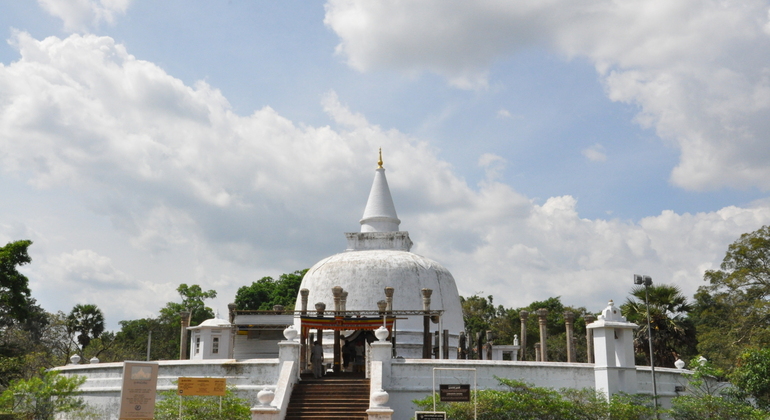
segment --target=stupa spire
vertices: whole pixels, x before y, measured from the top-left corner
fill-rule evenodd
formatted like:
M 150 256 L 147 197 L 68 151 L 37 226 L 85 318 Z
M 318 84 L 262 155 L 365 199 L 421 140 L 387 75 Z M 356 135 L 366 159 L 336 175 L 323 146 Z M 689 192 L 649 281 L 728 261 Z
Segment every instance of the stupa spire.
M 360 221 L 361 227 L 361 232 L 392 232 L 399 231 L 400 219 L 399 221 L 385 175 L 385 169 L 383 165 L 381 148 L 379 154 L 378 166 L 375 172 L 375 176 L 364 212 L 363 217 Z

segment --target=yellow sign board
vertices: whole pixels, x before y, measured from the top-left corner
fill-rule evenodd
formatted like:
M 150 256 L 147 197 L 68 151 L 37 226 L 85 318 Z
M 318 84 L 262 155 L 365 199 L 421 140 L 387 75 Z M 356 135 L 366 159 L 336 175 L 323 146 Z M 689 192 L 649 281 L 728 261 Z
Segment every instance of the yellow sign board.
M 226 378 L 190 378 L 180 377 L 178 380 L 178 395 L 187 396 L 225 396 L 226 386 Z

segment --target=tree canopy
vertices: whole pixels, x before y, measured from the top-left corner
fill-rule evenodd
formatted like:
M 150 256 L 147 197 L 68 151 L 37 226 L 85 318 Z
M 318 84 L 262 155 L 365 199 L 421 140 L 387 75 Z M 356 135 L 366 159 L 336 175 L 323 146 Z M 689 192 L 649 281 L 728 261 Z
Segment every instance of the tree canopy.
M 642 285 L 631 290 L 631 295 L 621 307 L 622 314 L 630 321 L 640 325 L 635 333 L 634 344 L 636 354 L 645 354 L 646 364 L 650 365 L 646 299 L 648 294 L 649 298 L 650 324 L 652 328 L 653 348 L 656 366 L 674 367 L 674 363 L 678 358 L 695 355 L 695 328 L 692 321 L 688 316 L 692 308 L 678 286 L 670 285 L 652 285 L 646 289 Z
M 177 289 L 182 299 L 182 303 L 168 302 L 165 307 L 160 310 L 161 316 L 168 319 L 173 322 L 179 323 L 179 312 L 186 311 L 191 311 L 191 326 L 197 325 L 206 320 L 214 317 L 214 311 L 205 305 L 204 299 L 214 299 L 218 293 L 214 290 L 203 291 L 201 287 L 195 284 L 190 286 L 182 282 Z
M 770 226 L 765 226 L 755 231 L 744 234 L 729 246 L 719 270 L 708 270 L 703 276 L 708 285 L 699 287 L 696 297 L 693 313 L 696 323 L 698 343 L 698 350 L 711 361 L 728 371 L 744 349 L 751 347 L 765 347 L 770 345 Z
M 18 267 L 30 263 L 31 259 L 28 254 L 28 248 L 33 242 L 28 240 L 11 242 L 0 248 L 0 326 L 7 325 L 14 320 L 24 321 L 28 315 L 30 292 L 28 285 L 28 278 L 18 271 Z
M 294 271 L 295 272 L 283 274 L 276 280 L 271 277 L 264 277 L 253 283 L 249 286 L 244 286 L 238 289 L 235 299 L 235 303 L 238 309 L 245 310 L 271 310 L 274 305 L 282 305 L 289 310 L 294 309 L 297 296 L 301 282 L 308 269 Z
M 79 344 L 81 350 L 85 349 L 90 343 L 92 339 L 98 338 L 105 331 L 105 320 L 102 312 L 96 305 L 90 304 L 76 304 L 73 308 L 67 318 L 66 322 L 68 333 L 74 336 Z

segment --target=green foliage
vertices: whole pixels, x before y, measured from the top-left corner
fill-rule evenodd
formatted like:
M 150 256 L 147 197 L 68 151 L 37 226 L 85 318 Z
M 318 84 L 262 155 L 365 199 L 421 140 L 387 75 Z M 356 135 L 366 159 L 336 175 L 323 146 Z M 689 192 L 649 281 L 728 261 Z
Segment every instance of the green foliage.
M 635 354 L 645 354 L 646 364 L 650 364 L 647 316 L 646 294 L 649 294 L 650 323 L 652 328 L 653 348 L 656 366 L 674 367 L 674 363 L 678 358 L 693 356 L 696 352 L 696 335 L 694 323 L 688 317 L 692 307 L 682 293 L 680 287 L 669 285 L 654 285 L 647 288 L 643 286 L 636 287 L 631 291 L 631 295 L 621 307 L 622 314 L 631 322 L 637 323 L 641 327 L 636 330 L 634 340 Z
M 704 280 L 708 281 L 709 285 L 700 287 L 696 296 L 695 315 L 698 334 L 698 350 L 720 367 L 727 370 L 731 369 L 735 360 L 747 348 L 754 347 L 761 348 L 770 346 L 770 274 L 770 226 L 764 226 L 756 231 L 744 234 L 729 247 L 719 270 L 709 270 L 704 275 Z
M 220 397 L 204 396 L 185 396 L 182 401 L 182 415 L 181 420 L 249 420 L 251 416 L 250 407 L 247 400 L 236 397 L 229 388 L 221 399 L 221 412 L 220 408 Z M 180 397 L 174 390 L 159 393 L 160 400 L 156 403 L 155 414 L 155 420 L 179 420 L 179 409 Z
M 180 319 L 179 312 L 186 311 L 191 311 L 191 320 L 190 325 L 195 326 L 208 319 L 214 318 L 214 313 L 212 309 L 205 306 L 204 299 L 214 299 L 218 293 L 214 290 L 203 291 L 199 285 L 193 285 L 189 286 L 183 283 L 177 289 L 182 299 L 182 303 L 168 302 L 165 307 L 160 310 L 161 317 L 179 325 Z
M 28 310 L 29 315 L 24 322 L 15 322 L 5 328 L 0 336 L 0 389 L 9 385 L 13 379 L 28 379 L 38 375 L 40 370 L 65 364 L 73 350 L 70 339 L 66 331 L 63 313 L 55 314 L 47 313 L 32 300 Z
M 558 390 L 533 386 L 520 381 L 497 378 L 507 389 L 503 390 L 479 390 L 475 395 L 478 399 L 478 419 L 483 420 L 560 420 L 569 419 L 592 420 L 637 420 L 654 419 L 654 414 L 649 398 L 638 396 L 616 396 L 609 403 L 602 394 L 590 389 L 577 390 L 571 389 Z M 448 418 L 459 420 L 469 420 L 474 418 L 474 405 L 473 400 L 468 403 L 437 403 L 437 410 L 446 411 Z M 422 410 L 433 410 L 433 396 L 414 401 Z
M 730 377 L 731 381 L 737 388 L 753 398 L 758 407 L 766 411 L 770 411 L 770 348 L 764 348 L 762 349 L 749 349 L 743 352 L 738 360 L 737 366 Z
M 724 371 L 703 357 L 698 357 L 691 360 L 688 367 L 693 373 L 691 374 L 682 374 L 687 381 L 687 390 L 693 395 L 697 397 L 710 396 L 719 396 L 723 395 L 727 384 L 724 380 L 725 376 Z
M 120 321 L 121 330 L 115 334 L 115 345 L 107 352 L 108 356 L 105 361 L 140 360 L 145 360 L 147 349 L 148 336 L 152 331 L 150 360 L 173 360 L 178 358 L 179 354 L 180 327 L 178 323 L 175 324 L 163 318 L 144 318 L 136 320 Z
M 236 294 L 235 303 L 240 310 L 272 310 L 274 305 L 283 305 L 285 309 L 290 310 L 294 308 L 296 299 L 302 279 L 309 269 L 305 269 L 281 275 L 277 281 L 270 277 L 264 277 L 248 286 L 244 286 L 239 288 Z
M 83 409 L 85 405 L 79 395 L 79 388 L 85 381 L 85 377 L 75 376 L 65 376 L 55 371 L 42 371 L 38 377 L 34 377 L 28 380 L 15 380 L 0 396 L 0 410 L 36 420 L 52 420 L 56 414 L 67 413 Z
M 98 338 L 104 332 L 105 326 L 105 320 L 102 312 L 96 305 L 90 304 L 76 304 L 73 308 L 66 320 L 67 329 L 69 334 L 75 336 L 82 352 L 90 343 L 92 339 Z
M 528 336 L 525 351 L 525 360 L 534 360 L 535 356 L 534 346 L 539 340 L 539 323 L 535 310 L 543 308 L 548 310 L 546 331 L 547 337 L 548 361 L 567 361 L 566 342 L 566 328 L 564 318 L 564 311 L 571 311 L 575 316 L 573 323 L 573 335 L 576 339 L 576 355 L 578 361 L 586 361 L 585 326 L 585 321 L 582 315 L 587 311 L 582 307 L 575 308 L 562 305 L 559 297 L 553 297 L 543 301 L 537 301 L 524 308 L 505 308 L 501 305 L 494 307 L 493 302 L 493 296 L 484 297 L 476 295 L 466 298 L 460 296 L 466 330 L 469 334 L 468 343 L 475 342 L 477 333 L 481 333 L 482 343 L 486 341 L 485 335 L 488 330 L 493 332 L 493 343 L 498 344 L 512 344 L 515 334 L 520 336 L 521 330 L 520 311 L 525 310 L 530 312 L 526 326 Z
M 725 419 L 736 420 L 753 420 L 768 419 L 768 414 L 752 407 L 749 403 L 731 398 L 726 396 L 704 395 L 705 396 L 683 396 L 675 397 L 672 402 L 672 408 L 669 412 L 669 416 L 675 420 L 721 420 Z
M 32 262 L 27 251 L 32 242 L 28 240 L 21 240 L 19 241 L 11 242 L 0 248 L 0 327 L 6 326 L 14 320 L 24 321 L 27 318 L 30 295 L 30 291 L 28 287 L 28 279 L 16 269 L 17 267 Z

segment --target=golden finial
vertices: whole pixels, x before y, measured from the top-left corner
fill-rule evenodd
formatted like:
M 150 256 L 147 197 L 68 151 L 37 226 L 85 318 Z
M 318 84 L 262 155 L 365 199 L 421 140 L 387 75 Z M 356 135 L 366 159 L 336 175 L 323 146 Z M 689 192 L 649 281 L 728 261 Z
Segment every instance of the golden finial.
M 379 150 L 379 156 L 378 165 L 378 169 L 383 168 L 382 151 L 380 147 Z

